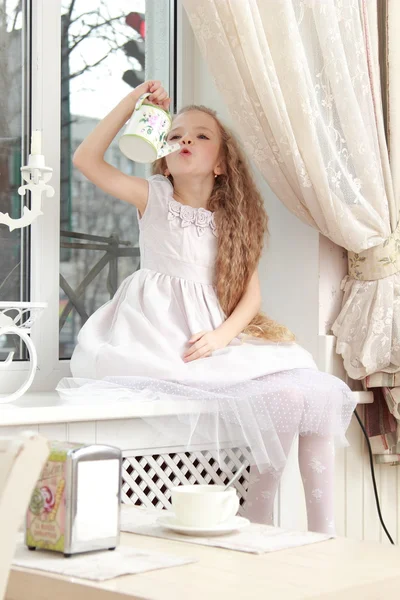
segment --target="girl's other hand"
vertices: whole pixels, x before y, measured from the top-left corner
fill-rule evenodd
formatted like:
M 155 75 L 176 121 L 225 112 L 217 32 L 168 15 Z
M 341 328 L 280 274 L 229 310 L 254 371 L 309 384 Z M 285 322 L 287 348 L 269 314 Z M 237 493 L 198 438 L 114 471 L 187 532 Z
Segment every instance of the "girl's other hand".
M 150 96 L 148 97 L 148 101 L 155 105 L 159 106 L 167 110 L 168 110 L 170 103 L 170 99 L 168 93 L 162 85 L 160 81 L 152 80 L 143 83 L 136 87 L 134 93 L 138 97 L 146 93 L 150 93 Z
M 183 357 L 183 362 L 190 362 L 197 359 L 211 356 L 213 351 L 223 348 L 228 345 L 228 343 L 220 331 L 216 330 L 212 331 L 202 331 L 192 336 L 188 343 L 190 347 L 185 353 Z

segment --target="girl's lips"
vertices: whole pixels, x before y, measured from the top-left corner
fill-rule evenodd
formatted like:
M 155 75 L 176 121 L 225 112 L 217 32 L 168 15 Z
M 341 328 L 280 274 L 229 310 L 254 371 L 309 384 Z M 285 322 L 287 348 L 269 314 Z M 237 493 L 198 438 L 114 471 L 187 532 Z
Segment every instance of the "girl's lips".
M 188 155 L 188 156 L 192 154 L 190 151 L 185 148 L 186 149 L 184 149 L 180 151 L 180 155 Z

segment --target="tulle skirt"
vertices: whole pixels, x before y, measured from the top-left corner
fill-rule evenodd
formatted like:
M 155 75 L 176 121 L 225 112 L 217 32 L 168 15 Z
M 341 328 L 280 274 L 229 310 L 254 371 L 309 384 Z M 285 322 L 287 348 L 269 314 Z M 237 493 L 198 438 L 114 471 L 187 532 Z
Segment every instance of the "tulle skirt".
M 179 445 L 186 449 L 198 448 L 205 444 L 219 456 L 221 448 L 231 447 L 246 448 L 250 463 L 258 466 L 260 472 L 283 467 L 287 459 L 280 440 L 281 434 L 329 436 L 339 446 L 348 446 L 345 435 L 356 404 L 352 392 L 344 382 L 329 374 L 310 368 L 295 368 L 228 385 L 218 386 L 200 382 L 186 383 L 136 376 L 108 376 L 103 379 L 65 378 L 59 384 L 57 390 L 62 399 L 69 404 L 98 404 L 132 401 L 136 403 L 146 403 L 145 420 L 157 430 L 159 446 L 164 447 Z

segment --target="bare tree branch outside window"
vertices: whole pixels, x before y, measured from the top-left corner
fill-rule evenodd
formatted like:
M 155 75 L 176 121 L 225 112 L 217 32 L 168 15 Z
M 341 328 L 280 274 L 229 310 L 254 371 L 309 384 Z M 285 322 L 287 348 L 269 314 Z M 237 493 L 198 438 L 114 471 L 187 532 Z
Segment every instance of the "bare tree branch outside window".
M 130 242 L 134 256 L 118 259 L 118 282 L 138 268 L 139 262 L 135 248 L 138 243 L 138 230 L 136 214 L 131 206 L 110 197 L 87 181 L 71 164 L 72 155 L 77 146 L 95 126 L 103 115 L 97 111 L 93 117 L 84 102 L 80 103 L 78 98 L 92 97 L 96 103 L 98 89 L 105 78 L 110 82 L 110 86 L 121 85 L 124 94 L 144 80 L 144 30 L 139 28 L 146 15 L 138 10 L 144 6 L 144 2 L 113 2 L 105 0 L 68 0 L 63 3 L 62 28 L 62 68 L 61 85 L 62 107 L 61 144 L 61 230 L 95 234 L 104 238 L 117 237 L 123 242 Z M 76 289 L 79 284 L 90 272 L 103 255 L 100 251 L 82 247 L 82 241 L 75 244 L 63 237 L 61 252 L 61 273 L 72 289 Z M 81 297 L 87 314 L 91 314 L 110 297 L 107 283 L 110 267 L 106 267 L 92 282 Z M 77 334 L 82 324 L 82 319 L 74 309 L 69 315 L 60 333 L 60 357 L 68 358 L 72 352 Z M 115 141 L 106 153 L 106 160 L 126 172 L 134 174 L 134 165 L 122 156 Z M 61 311 L 68 301 L 62 291 L 60 297 Z M 138 29 L 127 23 L 138 24 Z

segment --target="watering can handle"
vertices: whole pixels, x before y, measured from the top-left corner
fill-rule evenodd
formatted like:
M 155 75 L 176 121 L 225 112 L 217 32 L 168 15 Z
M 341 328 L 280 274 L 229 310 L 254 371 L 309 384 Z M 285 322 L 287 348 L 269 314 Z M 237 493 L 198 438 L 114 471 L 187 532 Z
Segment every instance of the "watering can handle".
M 146 94 L 142 94 L 138 99 L 135 106 L 135 111 L 139 110 L 141 107 L 145 99 L 151 95 L 150 93 L 144 93 Z
M 151 96 L 151 93 L 145 93 L 140 96 L 137 101 L 134 110 L 136 111 L 140 109 L 144 102 L 147 97 Z M 154 107 L 159 108 L 167 112 L 163 107 L 155 105 L 150 103 L 151 106 L 156 106 Z

